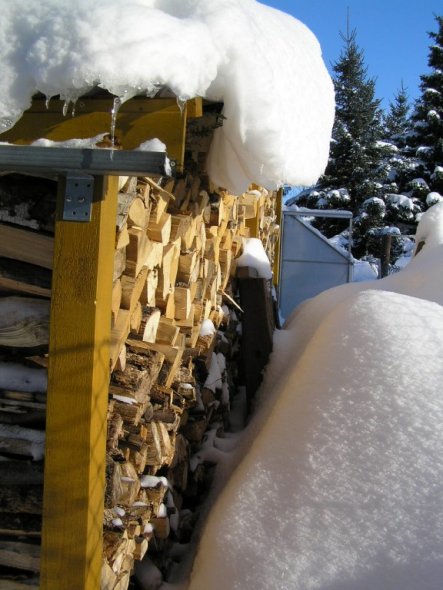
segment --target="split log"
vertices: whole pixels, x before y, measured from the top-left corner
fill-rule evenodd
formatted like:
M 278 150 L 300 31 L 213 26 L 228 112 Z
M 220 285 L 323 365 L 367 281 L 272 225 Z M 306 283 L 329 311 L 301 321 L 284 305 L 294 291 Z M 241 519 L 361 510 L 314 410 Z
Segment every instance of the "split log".
M 114 262 L 113 281 L 114 281 L 121 277 L 121 276 L 125 270 L 126 266 L 126 247 L 123 247 L 115 251 L 114 258 Z
M 118 504 L 125 491 L 123 486 L 122 479 L 123 476 L 122 471 L 121 464 L 115 461 L 109 456 L 106 457 L 106 475 L 105 498 L 105 508 L 112 508 Z
M 121 481 L 123 492 L 118 501 L 119 505 L 131 507 L 134 503 L 140 488 L 140 481 L 137 472 L 131 462 L 121 463 Z
M 120 307 L 122 296 L 122 286 L 121 281 L 122 280 L 118 279 L 114 281 L 112 291 L 112 300 L 111 304 L 112 322 L 114 326 Z
M 35 460 L 42 460 L 44 453 L 44 448 L 45 434 L 43 431 L 26 428 L 16 425 L 0 424 L 0 452 L 31 457 Z
M 164 356 L 161 352 L 148 350 L 144 350 L 139 353 L 133 351 L 131 347 L 132 340 L 128 341 L 127 364 L 125 372 L 114 372 L 112 378 L 110 392 L 115 395 L 125 396 L 129 397 L 138 402 L 143 403 L 149 400 L 149 393 L 159 374 L 164 360 Z
M 111 335 L 110 360 L 111 370 L 113 370 L 117 362 L 121 350 L 130 331 L 130 321 L 131 315 L 129 310 L 120 309 L 116 319 L 115 324 L 112 328 Z
M 142 316 L 141 323 L 138 332 L 138 334 L 144 342 L 156 342 L 156 336 L 160 320 L 161 314 L 160 310 L 158 308 L 145 306 L 142 309 Z
M 179 332 L 179 328 L 175 324 L 174 320 L 169 320 L 165 317 L 161 317 L 159 323 L 157 330 L 155 342 L 169 345 L 174 346 L 177 340 Z
M 128 424 L 138 424 L 145 413 L 148 402 L 147 400 L 146 404 L 140 403 L 129 403 L 122 401 L 117 400 L 115 403 L 115 411 L 120 414 L 124 422 Z
M 149 253 L 151 242 L 145 230 L 137 227 L 133 227 L 128 230 L 129 236 L 129 243 L 126 248 L 126 266 L 125 273 L 133 277 L 137 277 L 140 272 L 145 265 L 145 261 Z
M 156 292 L 158 285 L 158 270 L 159 269 L 155 268 L 148 271 L 146 283 L 144 287 L 140 296 L 140 301 L 142 305 L 146 305 L 150 307 L 156 307 Z
M 170 201 L 175 201 L 175 197 L 170 193 L 162 188 L 157 184 L 149 178 L 145 178 L 150 187 L 150 195 L 154 201 L 154 205 L 151 209 L 150 221 L 153 221 L 154 223 L 158 223 L 161 217 L 166 210 L 168 205 Z
M 38 572 L 40 568 L 40 546 L 29 543 L 26 543 L 0 540 L 0 565 L 28 571 Z
M 194 282 L 198 277 L 199 267 L 199 261 L 197 249 L 193 251 L 184 253 L 180 255 L 179 262 L 178 272 L 177 277 L 177 281 L 189 285 L 190 282 Z
M 164 383 L 165 387 L 169 387 L 173 383 L 175 374 L 180 365 L 183 354 L 183 348 L 181 347 L 171 346 L 158 343 L 149 343 L 132 339 L 128 339 L 128 345 L 137 351 L 142 351 L 151 350 L 164 354 L 167 362 L 167 367 L 165 372 Z
M 163 213 L 158 222 L 150 221 L 147 230 L 147 234 L 150 239 L 161 244 L 166 245 L 169 241 L 171 233 L 171 215 L 167 213 Z
M 103 559 L 103 565 L 102 563 L 100 586 L 101 590 L 114 590 L 115 586 L 117 582 L 117 576 L 105 559 Z
M 42 512 L 42 499 L 43 491 L 41 485 L 30 485 L 32 484 L 10 486 L 4 485 L 0 483 L 0 513 L 35 514 L 40 515 Z
M 122 275 L 121 284 L 122 282 L 122 290 L 121 305 L 122 309 L 127 309 L 133 312 L 140 298 L 142 292 L 146 285 L 147 275 L 148 271 L 147 267 L 143 267 L 140 272 L 135 278 L 126 274 Z
M 49 317 L 50 307 L 49 302 L 45 300 L 12 296 L 0 298 L 0 345 L 4 346 L 21 347 L 36 347 L 49 344 Z
M 162 263 L 161 269 L 159 270 L 158 295 L 160 299 L 165 300 L 170 291 L 174 288 L 177 277 L 180 253 L 180 240 L 178 239 L 164 247 Z
M 142 229 L 146 229 L 148 225 L 150 216 L 150 212 L 149 199 L 146 200 L 139 197 L 136 197 L 132 202 L 129 208 L 128 212 L 127 221 L 129 226 L 135 226 Z
M 120 249 L 124 248 L 128 245 L 130 240 L 129 238 L 128 227 L 126 221 L 119 230 L 117 227 L 115 246 L 116 249 Z
M 114 411 L 108 421 L 108 427 L 106 447 L 107 451 L 110 451 L 117 448 L 119 440 L 124 437 L 123 426 L 123 420 L 120 414 Z
M 190 289 L 185 287 L 176 287 L 174 294 L 175 312 L 175 320 L 186 320 L 189 316 L 191 312 L 191 304 L 192 298 Z
M 122 372 L 125 370 L 126 366 L 126 361 L 127 351 L 126 346 L 127 345 L 123 344 L 118 356 L 117 361 L 115 365 L 115 369 Z

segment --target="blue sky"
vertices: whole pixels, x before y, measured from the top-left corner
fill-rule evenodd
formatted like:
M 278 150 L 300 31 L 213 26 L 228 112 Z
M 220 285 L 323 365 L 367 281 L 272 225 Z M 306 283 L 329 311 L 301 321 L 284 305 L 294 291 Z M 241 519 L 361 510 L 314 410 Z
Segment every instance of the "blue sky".
M 426 32 L 438 30 L 433 14 L 443 15 L 443 4 L 442 0 L 338 0 L 260 0 L 265 4 L 275 7 L 298 18 L 314 32 L 322 47 L 324 60 L 328 68 L 339 58 L 343 43 L 339 33 L 346 32 L 347 6 L 350 14 L 350 29 L 357 29 L 357 43 L 364 52 L 369 77 L 376 77 L 376 91 L 379 98 L 384 99 L 382 105 L 386 108 L 400 87 L 402 81 L 412 99 L 419 96 L 419 76 L 428 71 L 427 64 L 428 50 L 431 40 Z

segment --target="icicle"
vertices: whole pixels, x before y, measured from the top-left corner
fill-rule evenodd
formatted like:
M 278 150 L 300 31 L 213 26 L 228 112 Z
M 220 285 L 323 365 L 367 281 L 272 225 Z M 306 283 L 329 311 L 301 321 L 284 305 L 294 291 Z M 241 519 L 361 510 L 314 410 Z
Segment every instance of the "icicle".
M 111 139 L 111 148 L 114 148 L 115 142 L 115 137 L 116 121 L 118 113 L 123 103 L 132 98 L 136 95 L 139 94 L 140 88 L 134 88 L 112 87 L 107 88 L 111 93 L 115 95 L 113 102 L 113 106 L 111 112 L 111 127 L 110 131 Z M 112 153 L 111 156 L 112 159 Z
M 71 116 L 74 117 L 75 115 L 76 107 L 78 99 L 76 98 L 72 100 L 72 107 Z
M 114 148 L 115 140 L 115 136 L 116 120 L 118 112 L 121 106 L 122 102 L 119 96 L 115 96 L 113 102 L 113 107 L 111 111 L 111 147 Z
M 63 116 L 66 117 L 67 115 L 71 104 L 72 102 L 72 106 L 71 115 L 73 118 L 75 115 L 75 109 L 77 101 L 77 98 L 66 98 L 64 102 L 63 109 L 62 108 Z
M 78 100 L 88 89 L 87 87 L 83 87 L 76 89 L 70 89 L 60 94 L 60 100 L 64 100 L 64 103 L 62 111 L 63 113 L 63 117 L 67 115 L 72 102 L 72 108 L 71 115 L 74 116 L 75 112 L 76 104 Z
M 184 109 L 187 101 L 183 97 L 179 97 L 179 95 L 176 100 L 177 100 L 177 104 L 179 108 L 182 115 L 183 115 Z

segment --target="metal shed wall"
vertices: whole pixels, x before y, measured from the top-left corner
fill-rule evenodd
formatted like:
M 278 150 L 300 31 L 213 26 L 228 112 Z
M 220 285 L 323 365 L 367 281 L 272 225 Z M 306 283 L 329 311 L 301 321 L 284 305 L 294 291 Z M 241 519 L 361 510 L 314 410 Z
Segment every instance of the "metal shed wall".
M 283 221 L 280 287 L 279 297 L 280 311 L 283 318 L 287 318 L 299 303 L 329 288 L 348 282 L 352 280 L 352 257 L 346 252 L 335 247 L 319 232 L 305 221 L 298 212 L 285 211 Z

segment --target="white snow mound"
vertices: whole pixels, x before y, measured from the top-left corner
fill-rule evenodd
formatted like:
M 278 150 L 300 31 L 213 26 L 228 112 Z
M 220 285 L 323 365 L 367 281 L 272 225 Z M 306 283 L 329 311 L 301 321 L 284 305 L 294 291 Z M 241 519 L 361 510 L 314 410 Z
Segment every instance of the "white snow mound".
M 441 391 L 443 379 L 443 245 L 438 238 L 443 220 L 437 205 L 424 214 L 416 235 L 426 236 L 426 245 L 404 270 L 379 281 L 353 283 L 334 288 L 300 305 L 287 323 L 286 330 L 276 331 L 274 348 L 260 393 L 260 405 L 244 437 L 245 453 L 211 511 L 201 539 L 188 590 L 200 590 L 204 588 L 240 590 L 350 590 L 376 588 L 387 590 L 440 590 L 443 571 L 443 398 Z
M 167 86 L 182 100 L 199 96 L 224 102 L 224 125 L 216 131 L 208 163 L 209 171 L 214 182 L 237 194 L 244 192 L 252 181 L 272 189 L 282 184 L 309 185 L 316 181 L 326 167 L 334 112 L 334 95 L 332 82 L 323 61 L 317 38 L 300 22 L 291 16 L 252 0 L 126 0 L 123 7 L 121 0 L 45 0 L 31 3 L 27 0 L 0 0 L 0 61 L 2 73 L 2 89 L 0 95 L 0 128 L 10 128 L 30 104 L 32 95 L 39 91 L 49 97 L 58 95 L 70 103 L 97 84 L 125 100 L 137 94 L 153 95 L 160 87 Z
M 210 515 L 200 545 L 211 549 L 200 553 L 195 564 L 190 589 L 266 590 L 270 588 L 285 590 L 353 590 L 357 588 L 382 588 L 386 590 L 440 590 L 443 573 L 443 487 L 443 399 L 441 395 L 443 340 L 443 308 L 438 304 L 395 293 L 380 291 L 363 291 L 352 296 L 327 316 L 310 341 L 296 368 L 287 374 L 272 411 L 246 457 L 229 482 Z

